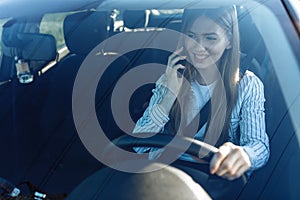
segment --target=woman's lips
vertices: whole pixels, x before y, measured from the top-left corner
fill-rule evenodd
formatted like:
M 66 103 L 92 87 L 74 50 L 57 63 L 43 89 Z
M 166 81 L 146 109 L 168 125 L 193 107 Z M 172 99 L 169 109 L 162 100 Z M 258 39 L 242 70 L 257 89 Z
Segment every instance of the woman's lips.
M 194 54 L 194 57 L 195 61 L 201 62 L 208 58 L 210 56 L 206 54 Z

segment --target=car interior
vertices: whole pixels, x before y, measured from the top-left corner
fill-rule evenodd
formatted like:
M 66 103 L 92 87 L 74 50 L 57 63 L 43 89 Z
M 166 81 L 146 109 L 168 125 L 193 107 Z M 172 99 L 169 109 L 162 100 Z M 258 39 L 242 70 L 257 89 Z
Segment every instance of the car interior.
M 108 138 L 112 140 L 126 134 L 117 124 L 114 118 L 111 106 L 112 93 L 119 79 L 125 74 L 136 67 L 150 63 L 157 63 L 166 65 L 167 59 L 171 52 L 153 48 L 158 42 L 155 37 L 168 29 L 180 32 L 182 12 L 157 15 L 154 11 L 146 10 L 120 10 L 120 16 L 123 22 L 123 26 L 115 28 L 115 21 L 111 16 L 111 12 L 91 9 L 69 14 L 63 21 L 64 39 L 69 52 L 66 56 L 58 60 L 57 50 L 55 38 L 49 34 L 40 33 L 36 27 L 42 16 L 32 16 L 25 19 L 18 18 L 9 20 L 3 25 L 2 36 L 2 52 L 0 72 L 2 81 L 7 81 L 0 85 L 0 117 L 2 134 L 0 141 L 0 146 L 2 150 L 2 160 L 6 161 L 1 167 L 1 176 L 16 184 L 28 180 L 38 186 L 41 190 L 51 193 L 64 193 L 73 195 L 74 199 L 79 191 L 87 191 L 86 184 L 95 184 L 112 175 L 116 178 L 111 180 L 106 187 L 113 186 L 121 180 L 127 180 L 134 185 L 134 181 L 142 179 L 142 175 L 135 175 L 111 170 L 92 156 L 85 147 L 78 136 L 72 113 L 72 92 L 77 73 L 88 56 L 94 57 L 96 66 L 90 66 L 100 68 L 102 64 L 113 61 L 104 72 L 98 84 L 95 95 L 95 108 L 99 123 Z M 299 148 L 286 104 L 267 49 L 261 36 L 247 9 L 239 8 L 238 13 L 241 38 L 241 71 L 252 70 L 264 83 L 266 100 L 265 107 L 267 131 L 270 140 L 271 156 L 267 165 L 253 174 L 238 197 L 244 199 L 255 196 L 269 195 L 278 185 L 278 181 L 284 180 L 285 163 L 289 162 L 289 153 L 294 152 L 294 157 L 300 154 L 293 151 Z M 123 101 L 119 103 L 129 110 L 131 119 L 135 122 L 141 117 L 148 104 L 154 84 L 147 84 L 138 88 L 132 95 L 128 105 Z M 124 53 L 119 51 L 118 45 L 105 44 L 106 39 L 115 37 L 122 33 L 125 39 L 137 38 L 144 33 L 153 36 L 146 41 L 143 48 L 134 50 Z M 34 81 L 29 84 L 20 84 L 17 79 L 14 64 L 17 57 L 28 61 L 34 75 Z M 104 195 L 112 194 L 119 195 L 129 190 L 127 186 L 117 193 L 112 189 L 102 189 Z M 147 184 L 155 186 L 156 173 L 151 173 Z M 172 174 L 178 170 L 171 166 L 162 170 Z M 168 38 L 172 48 L 176 49 L 176 38 Z M 146 190 L 152 194 L 160 188 L 151 187 Z M 98 43 L 104 43 L 105 49 L 97 49 Z M 53 66 L 44 73 L 40 72 L 49 65 Z M 88 195 L 98 195 L 97 191 L 84 193 Z M 177 186 L 169 187 L 183 188 L 180 181 Z M 291 185 L 286 185 L 284 190 L 288 191 Z M 131 191 L 143 191 L 145 187 Z M 178 189 L 175 194 L 185 193 Z M 135 127 L 129 126 L 125 130 L 131 130 Z M 264 189 L 266 182 L 272 183 Z M 276 178 L 272 174 L 282 174 Z M 165 180 L 175 184 L 175 180 Z M 90 179 L 84 180 L 94 174 Z M 80 187 L 74 190 L 81 183 Z M 253 194 L 254 189 L 257 193 Z

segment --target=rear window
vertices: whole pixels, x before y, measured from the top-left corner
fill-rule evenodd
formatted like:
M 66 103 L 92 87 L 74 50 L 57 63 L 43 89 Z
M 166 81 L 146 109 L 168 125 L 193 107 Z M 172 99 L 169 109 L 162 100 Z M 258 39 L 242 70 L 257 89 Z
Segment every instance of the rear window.
M 50 34 L 54 36 L 56 40 L 58 53 L 59 55 L 58 60 L 59 60 L 64 57 L 69 53 L 69 51 L 65 43 L 64 35 L 63 30 L 63 24 L 65 17 L 72 13 L 73 12 L 65 12 L 63 13 L 57 13 L 45 14 L 43 18 L 42 19 L 40 26 L 40 31 L 41 33 Z
M 55 14 L 45 14 L 43 18 L 40 25 L 40 32 L 43 33 L 50 34 L 54 36 L 57 42 L 57 49 L 63 48 L 65 46 L 65 42 L 63 34 L 63 22 L 68 13 L 59 13 Z

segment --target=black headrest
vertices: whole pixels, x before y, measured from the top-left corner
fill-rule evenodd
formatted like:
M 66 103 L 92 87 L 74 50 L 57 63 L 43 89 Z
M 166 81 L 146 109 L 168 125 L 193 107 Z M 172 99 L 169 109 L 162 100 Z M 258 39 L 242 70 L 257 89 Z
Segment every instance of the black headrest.
M 141 173 L 130 173 L 118 171 L 110 168 L 105 168 L 97 172 L 85 180 L 68 196 L 67 200 L 95 199 L 108 200 L 112 199 L 133 200 L 137 199 L 150 200 L 154 199 L 177 200 L 194 200 L 211 199 L 201 186 L 196 183 L 188 174 L 176 168 L 169 166 L 164 166 L 158 163 L 154 163 L 151 167 L 158 167 L 162 169 L 156 171 Z M 134 164 L 138 161 L 125 162 L 125 166 Z
M 3 26 L 2 39 L 2 50 L 4 55 L 11 57 L 17 56 L 22 59 L 26 60 L 35 61 L 50 61 L 55 59 L 57 55 L 56 42 L 55 38 L 51 35 L 47 34 L 35 33 L 19 33 L 14 25 L 15 21 L 10 21 Z
M 125 10 L 123 14 L 123 16 L 124 26 L 131 29 L 140 28 L 144 28 L 147 26 L 148 20 L 148 16 L 146 12 L 147 11 L 141 10 Z
M 107 12 L 89 11 L 77 13 L 68 16 L 65 18 L 63 27 L 64 31 L 64 35 L 66 44 L 70 51 L 78 55 L 85 55 L 89 53 L 92 49 L 100 43 L 107 38 L 108 34 L 107 28 L 109 24 L 109 16 Z

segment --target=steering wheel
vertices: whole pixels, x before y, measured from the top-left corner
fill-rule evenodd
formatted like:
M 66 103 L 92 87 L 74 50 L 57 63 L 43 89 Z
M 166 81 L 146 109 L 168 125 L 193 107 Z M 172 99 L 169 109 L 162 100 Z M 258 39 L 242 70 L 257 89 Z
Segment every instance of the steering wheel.
M 156 168 L 158 173 L 163 173 L 166 178 L 165 172 L 159 171 L 161 170 L 174 168 L 192 177 L 192 180 L 201 185 L 208 192 L 210 187 L 223 187 L 223 184 L 213 184 L 216 183 L 214 179 L 217 175 L 210 176 L 210 172 L 204 169 L 205 167 L 208 169 L 209 163 L 213 155 L 218 152 L 218 149 L 206 143 L 191 138 L 158 133 L 159 134 L 147 133 L 140 133 L 137 135 L 124 135 L 115 139 L 106 146 L 101 154 L 110 158 L 114 156 L 114 150 L 116 150 L 115 146 L 127 150 L 135 152 L 134 151 L 133 147 L 146 147 L 170 149 L 174 149 L 176 153 L 180 151 L 191 156 L 200 158 L 206 162 L 204 164 L 196 162 L 184 161 L 179 160 L 179 162 L 176 161 L 166 166 L 159 164 L 164 164 L 158 159 L 148 165 L 157 166 L 158 163 L 161 168 Z M 132 189 L 132 185 L 127 183 L 125 184 L 120 183 L 124 180 L 132 180 L 132 177 L 147 176 L 150 176 L 156 172 L 152 171 L 145 173 L 135 173 L 112 169 L 111 165 L 98 172 L 95 176 L 90 178 L 90 180 L 83 183 L 77 190 L 80 191 L 73 194 L 74 197 L 82 195 L 82 191 L 89 191 L 87 195 L 94 194 L 86 189 L 92 185 L 97 185 L 96 182 L 100 183 L 105 182 L 107 186 L 126 185 L 124 186 L 130 185 L 130 187 L 126 190 L 126 194 L 130 193 L 129 189 Z M 157 186 L 160 181 L 155 180 L 152 184 L 143 184 L 145 180 L 152 180 L 148 177 L 144 177 L 136 181 L 141 188 L 147 185 L 146 191 L 150 191 L 148 186 Z M 125 163 L 128 166 L 137 165 L 137 160 L 122 160 L 121 156 L 116 159 L 116 165 L 121 165 Z M 122 194 L 119 192 L 115 192 L 115 186 L 114 189 L 109 194 Z M 242 182 L 241 186 L 245 185 L 242 177 L 238 182 Z M 203 150 L 207 152 L 205 156 L 200 155 Z M 107 184 L 108 180 L 114 183 L 112 184 Z M 176 181 L 170 180 L 170 183 L 176 183 Z M 133 191 L 139 191 L 142 189 L 138 188 Z M 173 184 L 166 184 L 164 187 L 169 186 Z M 163 191 L 160 186 L 158 186 L 159 190 Z M 162 156 L 167 152 L 163 152 L 161 156 Z M 176 188 L 182 188 L 181 186 Z M 101 191 L 104 191 L 101 187 Z M 135 196 L 134 199 L 138 199 Z
M 163 163 L 154 161 L 148 165 L 159 170 L 148 171 L 144 173 L 129 172 L 113 168 L 112 166 L 104 167 L 87 178 L 74 189 L 67 199 L 97 199 L 124 199 L 128 200 L 139 199 L 160 199 L 162 198 L 171 200 L 188 199 L 211 199 L 201 184 L 193 177 L 192 171 L 182 169 L 182 168 L 170 165 L 165 166 Z M 218 151 L 218 149 L 207 144 L 190 138 L 178 136 L 175 137 L 171 135 L 163 134 L 158 134 L 144 133 L 146 134 L 139 133 L 138 138 L 130 135 L 124 135 L 114 140 L 105 147 L 102 155 L 109 157 L 113 157 L 113 151 L 116 150 L 115 145 L 126 150 L 132 151 L 134 147 L 145 147 L 170 148 L 184 152 L 193 156 L 198 156 L 201 148 L 205 148 L 209 153 L 202 159 L 209 161 L 212 155 Z M 124 164 L 137 165 L 136 160 L 123 160 L 120 158 L 116 160 L 118 164 Z M 194 176 L 198 178 L 198 173 Z
M 173 149 L 181 153 L 184 153 L 197 158 L 207 163 L 209 163 L 213 155 L 218 152 L 217 148 L 204 142 L 192 138 L 181 136 L 175 136 L 167 134 L 157 133 L 156 134 L 152 133 L 139 133 L 137 138 L 131 135 L 124 135 L 112 141 L 112 143 L 107 146 L 102 154 L 107 154 L 111 152 L 113 145 L 115 145 L 126 150 L 133 151 L 133 147 L 146 147 L 163 148 L 167 146 L 167 148 Z

